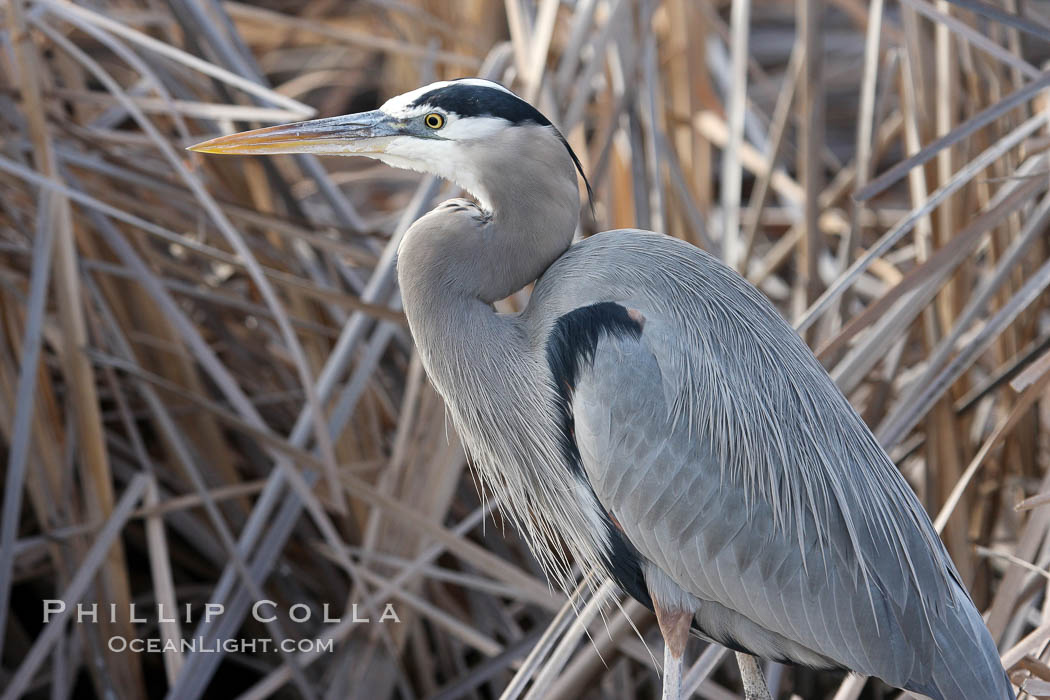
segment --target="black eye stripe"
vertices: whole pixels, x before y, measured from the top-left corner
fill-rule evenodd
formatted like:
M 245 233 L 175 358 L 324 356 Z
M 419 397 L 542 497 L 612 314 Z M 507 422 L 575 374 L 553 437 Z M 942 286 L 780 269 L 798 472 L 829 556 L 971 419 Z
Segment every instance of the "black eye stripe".
M 434 89 L 420 96 L 412 103 L 413 107 L 425 105 L 464 117 L 477 117 L 486 116 L 502 118 L 512 123 L 519 124 L 529 122 L 548 127 L 551 122 L 531 105 L 512 94 L 496 88 L 462 83 L 458 83 Z

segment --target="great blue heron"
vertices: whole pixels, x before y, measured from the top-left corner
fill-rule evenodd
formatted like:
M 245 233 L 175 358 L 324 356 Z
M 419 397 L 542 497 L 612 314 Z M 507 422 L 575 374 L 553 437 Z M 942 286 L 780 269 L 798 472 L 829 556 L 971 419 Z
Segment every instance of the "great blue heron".
M 583 568 L 603 572 L 655 613 L 664 639 L 664 698 L 678 698 L 684 646 L 690 632 L 736 650 L 748 698 L 770 697 L 754 656 L 817 667 L 848 669 L 933 698 L 996 700 L 1015 697 L 997 649 L 940 540 L 912 490 L 807 347 L 764 296 L 717 259 L 678 239 L 639 230 L 608 231 L 571 244 L 579 217 L 578 160 L 562 135 L 539 111 L 499 84 L 478 79 L 434 83 L 391 99 L 376 111 L 254 130 L 198 144 L 194 151 L 245 154 L 303 153 L 359 155 L 453 180 L 475 198 L 447 200 L 411 225 L 399 248 L 398 273 L 404 308 L 425 369 L 448 406 L 453 422 L 480 473 L 505 504 L 550 576 L 565 585 L 571 577 L 566 549 Z M 520 314 L 498 314 L 492 304 L 536 281 L 530 302 Z

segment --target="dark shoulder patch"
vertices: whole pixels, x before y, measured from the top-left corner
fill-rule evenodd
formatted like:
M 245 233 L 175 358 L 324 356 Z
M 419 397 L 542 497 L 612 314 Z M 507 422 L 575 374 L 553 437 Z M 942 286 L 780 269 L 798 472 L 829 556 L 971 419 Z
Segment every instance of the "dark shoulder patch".
M 582 475 L 582 466 L 574 432 L 574 422 L 570 406 L 572 392 L 576 385 L 581 366 L 592 361 L 599 340 L 605 335 L 638 338 L 642 332 L 642 326 L 623 305 L 612 302 L 604 302 L 572 310 L 557 319 L 548 337 L 546 348 L 546 356 L 552 379 L 558 393 L 558 411 L 561 428 L 562 451 L 567 463 L 575 475 Z
M 496 88 L 466 83 L 455 83 L 429 91 L 413 101 L 412 106 L 429 105 L 465 117 L 478 117 L 485 116 L 501 118 L 516 124 L 529 122 L 544 126 L 550 126 L 551 122 L 529 103 L 512 94 Z
M 546 347 L 546 355 L 553 382 L 557 392 L 557 413 L 560 426 L 561 451 L 565 462 L 576 478 L 590 485 L 584 472 L 576 439 L 571 404 L 572 394 L 583 366 L 593 361 L 598 342 L 604 336 L 637 338 L 641 336 L 644 319 L 640 314 L 614 302 L 604 302 L 576 309 L 559 317 L 550 332 Z M 653 603 L 644 579 L 642 556 L 627 539 L 611 515 L 605 512 L 606 539 L 610 544 L 610 551 L 606 553 L 606 565 L 610 575 L 621 589 L 652 611 Z
M 642 333 L 644 318 L 639 312 L 614 302 L 603 302 L 578 308 L 559 317 L 554 324 L 547 341 L 547 359 L 555 380 L 565 380 L 570 388 L 574 386 L 582 362 L 592 361 L 598 341 L 605 335 L 638 338 Z M 559 386 L 564 382 L 556 381 Z
M 645 580 L 642 568 L 642 556 L 629 541 L 608 515 L 606 515 L 607 535 L 611 546 L 611 550 L 608 555 L 607 567 L 612 578 L 622 590 L 650 610 L 654 611 L 654 605 Z

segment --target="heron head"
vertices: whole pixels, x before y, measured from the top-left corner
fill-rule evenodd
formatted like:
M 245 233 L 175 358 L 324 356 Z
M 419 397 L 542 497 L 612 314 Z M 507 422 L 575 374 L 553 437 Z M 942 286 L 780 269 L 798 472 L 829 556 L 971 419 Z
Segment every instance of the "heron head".
M 396 167 L 435 174 L 461 185 L 485 204 L 491 178 L 513 171 L 515 160 L 541 152 L 543 143 L 567 154 L 582 175 L 580 163 L 560 133 L 543 114 L 502 85 L 487 80 L 472 78 L 437 82 L 389 99 L 378 110 L 263 128 L 216 138 L 190 147 L 194 151 L 221 154 L 274 154 L 307 153 L 319 155 L 354 155 L 374 158 Z

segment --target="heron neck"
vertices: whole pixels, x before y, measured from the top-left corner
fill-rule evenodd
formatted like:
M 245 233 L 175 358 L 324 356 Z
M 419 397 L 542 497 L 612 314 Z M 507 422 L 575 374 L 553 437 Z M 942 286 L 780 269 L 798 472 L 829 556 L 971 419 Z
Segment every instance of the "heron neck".
M 551 131 L 543 130 L 541 139 L 526 132 L 512 134 L 504 146 L 509 153 L 522 154 L 513 158 L 487 152 L 480 164 L 479 172 L 487 173 L 479 185 L 470 188 L 488 214 L 487 223 L 473 229 L 471 236 L 462 236 L 461 240 L 470 241 L 473 277 L 464 277 L 462 281 L 482 301 L 490 304 L 511 295 L 537 279 L 570 246 L 578 221 L 580 202 L 575 170 L 564 144 Z
M 523 155 L 487 163 L 476 157 L 485 191 L 474 190 L 486 211 L 459 203 L 444 203 L 415 223 L 406 234 L 399 252 L 398 273 L 404 307 L 422 363 L 434 387 L 443 396 L 457 431 L 487 485 L 514 516 L 555 580 L 571 580 L 562 547 L 552 548 L 544 534 L 558 531 L 552 514 L 564 514 L 568 522 L 585 522 L 586 517 L 574 495 L 579 486 L 568 469 L 555 468 L 562 456 L 558 415 L 553 409 L 550 376 L 544 352 L 520 315 L 497 313 L 492 304 L 534 281 L 570 247 L 578 218 L 579 196 L 573 164 L 563 144 L 555 138 L 546 153 L 542 143 L 519 143 L 509 152 Z M 576 561 L 589 562 L 588 553 L 600 551 L 586 528 L 568 536 Z
M 515 341 L 504 337 L 508 330 L 491 305 L 533 282 L 570 246 L 578 219 L 579 193 L 573 164 L 562 142 L 551 132 L 528 129 L 512 129 L 505 151 L 479 148 L 477 153 L 468 153 L 474 172 L 483 176 L 464 183 L 472 189 L 483 209 L 446 202 L 417 221 L 407 232 L 399 250 L 398 273 L 404 305 L 413 335 L 434 380 L 444 373 L 438 362 L 467 365 Z

